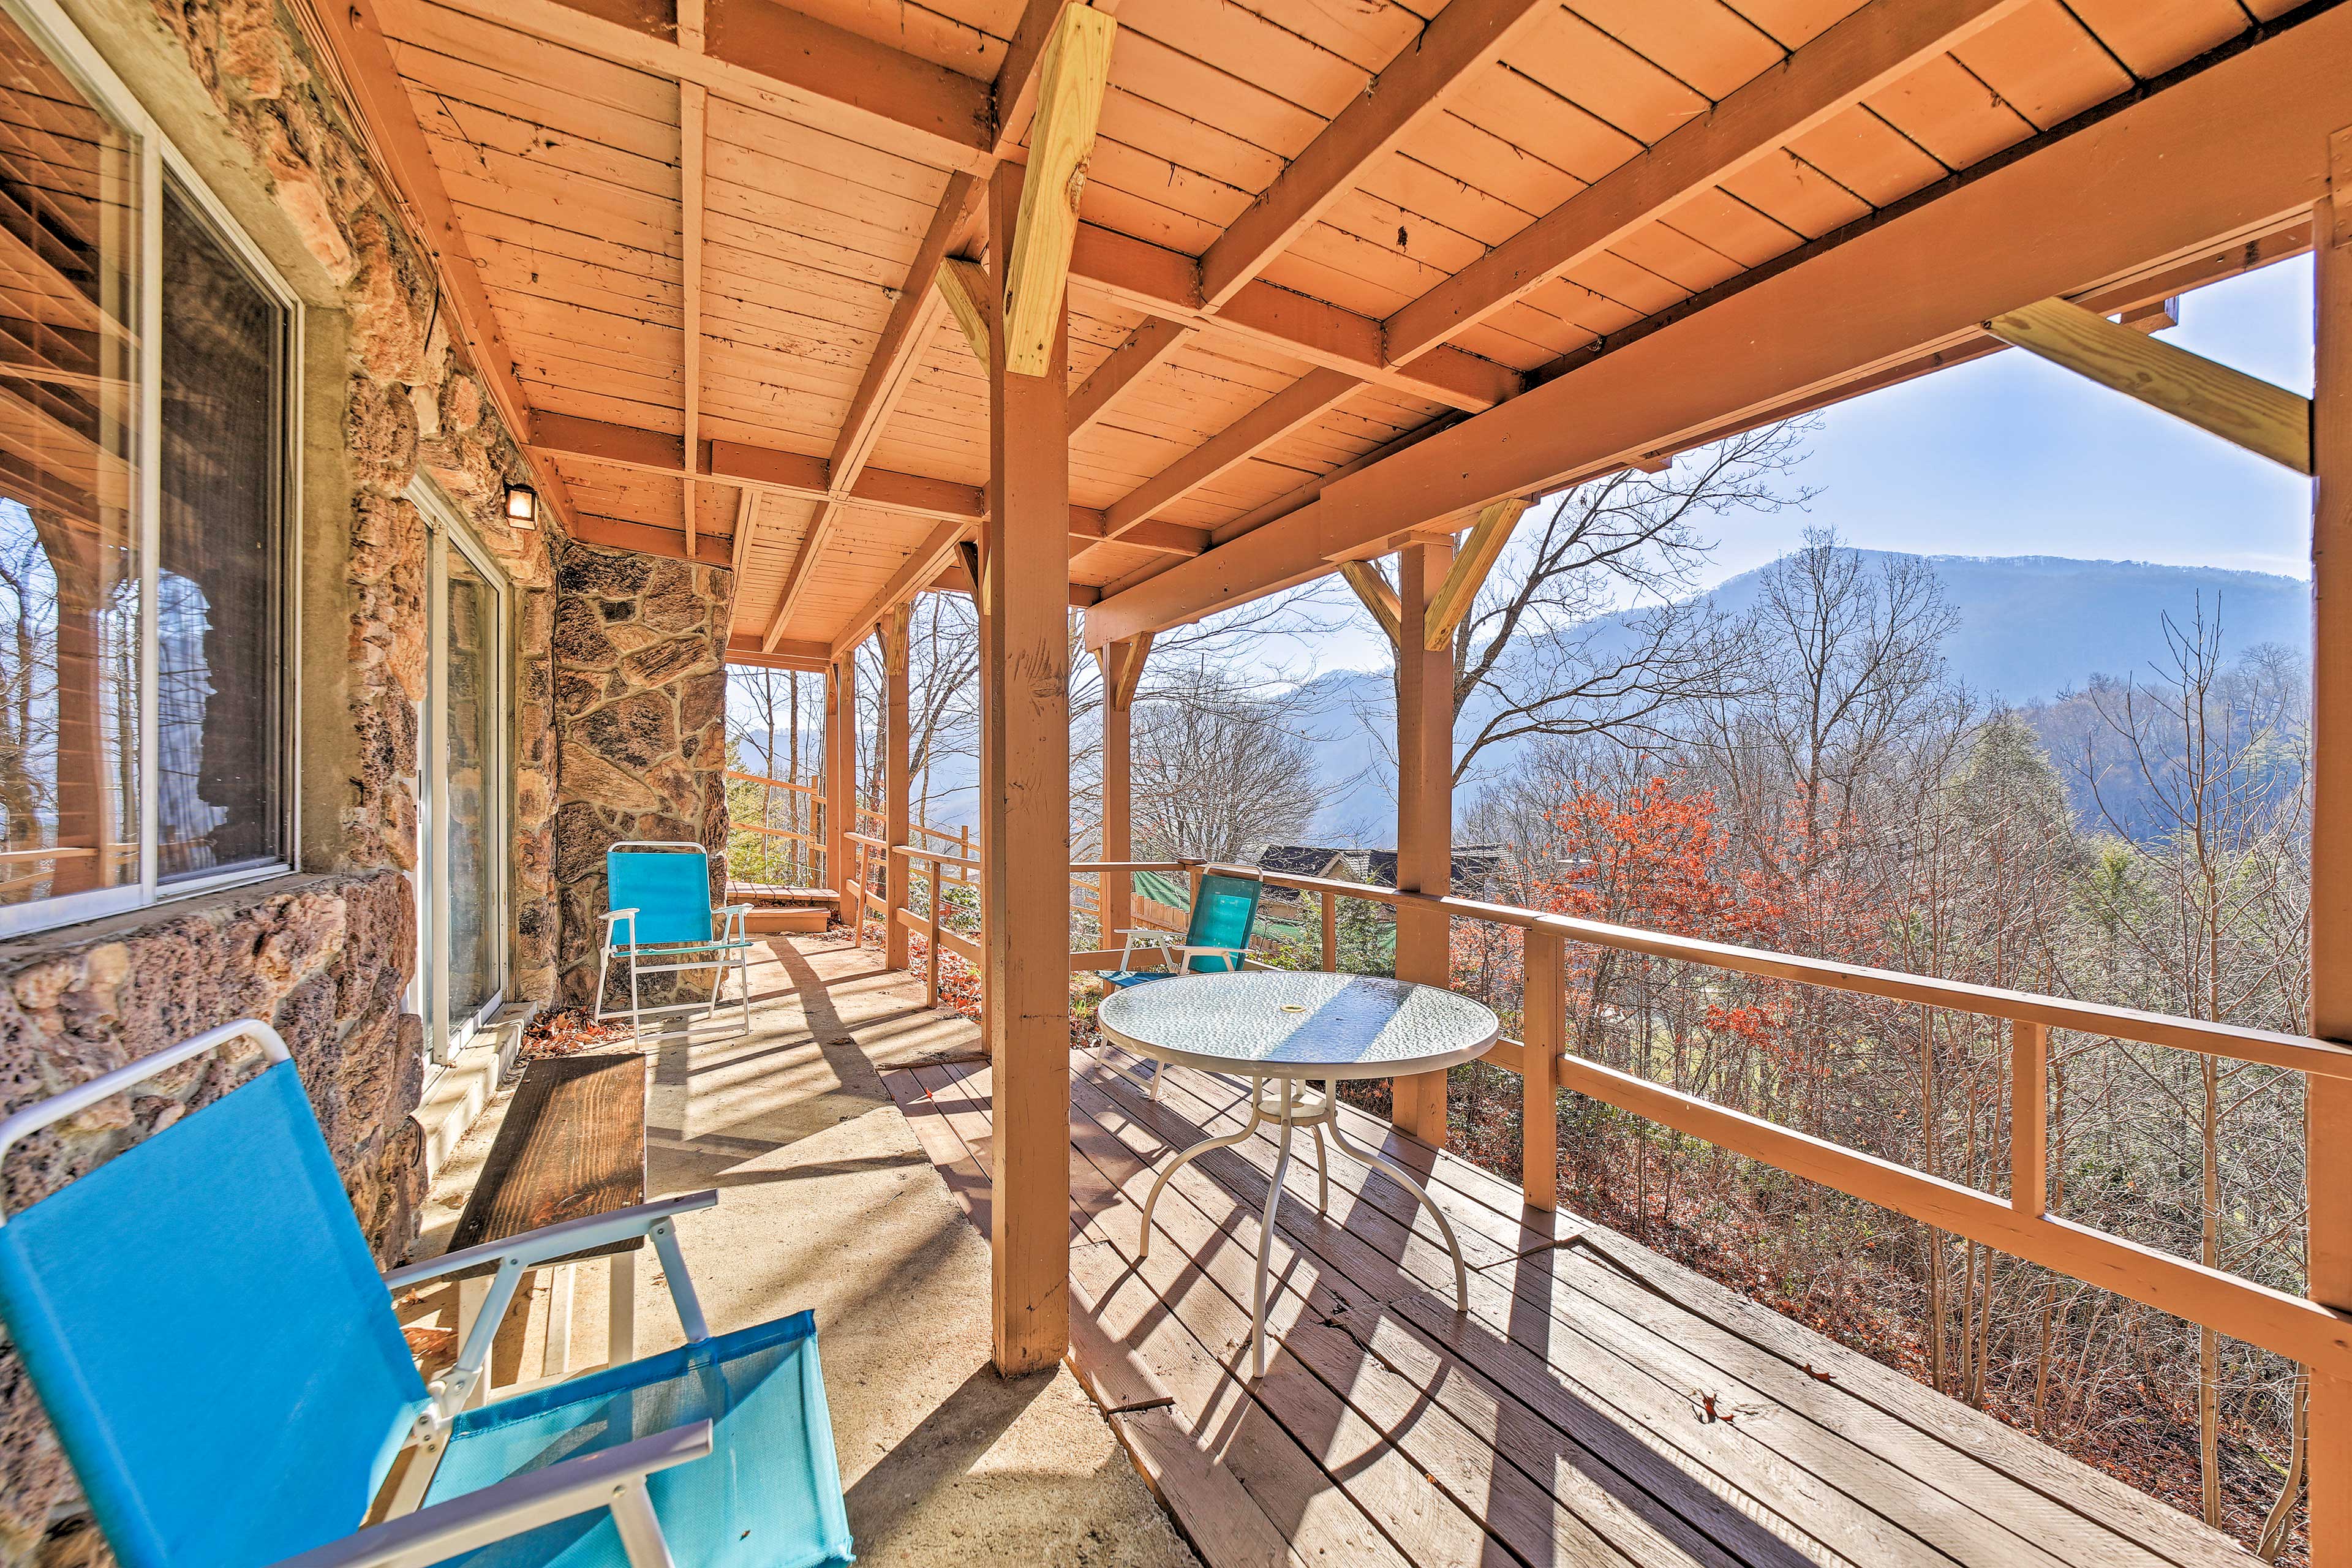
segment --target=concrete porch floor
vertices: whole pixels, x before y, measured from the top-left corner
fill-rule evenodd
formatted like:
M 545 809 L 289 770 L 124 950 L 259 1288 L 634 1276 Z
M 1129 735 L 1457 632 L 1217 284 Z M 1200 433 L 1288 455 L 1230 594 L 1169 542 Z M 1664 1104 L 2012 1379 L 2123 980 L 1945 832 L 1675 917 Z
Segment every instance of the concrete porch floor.
M 721 1332 L 806 1307 L 814 1310 L 850 1523 L 863 1565 L 1070 1564 L 1084 1568 L 1174 1568 L 1194 1563 L 1097 1409 L 1066 1369 L 1008 1382 L 989 1365 L 990 1248 L 965 1219 L 882 1085 L 878 1069 L 966 1056 L 980 1045 L 975 1025 L 924 1007 L 919 980 L 882 970 L 877 953 L 829 936 L 791 936 L 767 942 L 752 969 L 753 1030 L 731 1037 L 727 1019 L 647 1042 L 655 1065 L 647 1105 L 649 1196 L 718 1187 L 721 1205 L 680 1223 L 682 1246 L 712 1329 Z M 415 1258 L 442 1251 L 511 1096 L 510 1085 L 461 1143 L 436 1183 Z M 541 1371 L 551 1283 L 541 1273 L 503 1325 L 492 1363 L 498 1389 Z M 570 1373 L 604 1362 L 606 1264 L 576 1265 Z M 637 1268 L 636 1349 L 643 1355 L 682 1342 L 657 1263 L 648 1250 Z M 455 1324 L 455 1290 L 428 1293 L 402 1312 L 422 1340 Z

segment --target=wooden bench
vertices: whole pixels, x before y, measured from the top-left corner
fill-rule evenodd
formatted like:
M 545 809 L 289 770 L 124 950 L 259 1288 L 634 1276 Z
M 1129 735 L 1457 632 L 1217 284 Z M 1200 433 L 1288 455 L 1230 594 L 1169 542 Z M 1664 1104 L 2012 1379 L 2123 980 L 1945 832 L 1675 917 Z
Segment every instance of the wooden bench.
M 554 1223 L 604 1214 L 644 1202 L 646 1194 L 646 1058 L 632 1053 L 545 1058 L 528 1064 L 451 1239 L 450 1251 L 498 1241 Z M 634 1358 L 635 1255 L 645 1243 L 641 1236 L 555 1262 L 541 1375 L 562 1377 L 568 1369 L 574 1265 L 583 1258 L 610 1258 L 608 1364 L 619 1365 Z M 459 1278 L 458 1343 L 470 1332 L 496 1268 L 488 1267 Z M 485 1399 L 492 1377 L 487 1365 L 469 1403 Z

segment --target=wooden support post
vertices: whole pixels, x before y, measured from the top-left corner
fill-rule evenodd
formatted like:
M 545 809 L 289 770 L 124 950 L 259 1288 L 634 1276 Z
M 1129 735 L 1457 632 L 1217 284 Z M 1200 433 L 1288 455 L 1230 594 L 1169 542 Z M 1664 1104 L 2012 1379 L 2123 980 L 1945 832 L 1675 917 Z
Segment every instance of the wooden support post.
M 2049 1040 L 2047 1025 L 2014 1020 L 2011 1023 L 2011 1205 L 2021 1214 L 2037 1217 L 2046 1213 L 2049 1189 L 2047 1162 L 2048 1129 Z
M 895 849 L 908 845 L 910 835 L 909 635 L 910 605 L 902 601 L 885 616 L 887 705 L 886 726 L 886 827 L 883 837 Z M 905 912 L 909 907 L 908 886 L 912 864 L 904 855 L 886 853 L 885 962 L 889 970 L 903 970 L 908 966 L 908 946 Z
M 825 882 L 837 897 L 849 881 L 849 843 L 841 837 L 849 795 L 842 784 L 842 710 L 850 706 L 842 686 L 842 666 L 849 662 L 849 651 L 842 651 L 842 655 L 825 667 Z M 855 919 L 845 897 L 834 911 L 845 922 Z
M 1114 644 L 1102 650 L 1103 696 L 1102 706 L 1100 858 L 1108 863 L 1132 859 L 1131 804 L 1131 688 L 1126 699 L 1121 695 L 1123 663 L 1132 644 Z M 1096 946 L 1111 947 L 1120 943 L 1117 933 L 1132 927 L 1133 873 L 1106 870 L 1100 874 L 1097 894 L 1098 930 Z
M 1321 923 L 1321 967 L 1324 972 L 1336 973 L 1338 965 L 1337 903 L 1335 895 L 1328 891 L 1319 894 Z
M 1428 611 L 1454 558 L 1448 542 L 1411 545 L 1399 553 L 1400 635 L 1397 668 L 1398 778 L 1398 888 L 1402 890 L 1444 895 L 1450 889 L 1452 799 L 1453 662 L 1450 648 L 1433 652 L 1425 647 Z M 1397 908 L 1395 973 L 1402 980 L 1443 986 L 1450 980 L 1449 922 L 1444 913 L 1407 903 Z M 1394 1118 L 1397 1125 L 1437 1148 L 1446 1142 L 1445 1073 L 1437 1071 L 1395 1080 Z
M 2352 129 L 2331 138 L 2331 193 L 2315 208 L 2315 356 L 2311 449 L 2315 479 L 2313 533 L 2314 645 L 2312 717 L 2311 1033 L 2322 1038 L 2352 1042 Z M 2352 1081 L 2313 1075 L 2306 1078 L 2306 1157 L 2309 1294 L 2323 1305 L 2352 1310 Z M 2316 1566 L 2352 1563 L 2352 1380 L 2313 1373 L 2310 1382 L 2307 1461 L 2311 1562 Z
M 984 524 L 982 761 L 982 901 L 988 1041 L 993 1062 L 994 1134 L 992 1205 L 993 1362 L 1002 1375 L 1050 1369 L 1067 1351 L 1069 1215 L 1069 833 L 1067 321 L 1056 280 L 1049 311 L 1033 296 L 1024 300 L 1043 374 L 1017 374 L 1002 308 L 991 311 L 989 516 Z M 1004 257 L 1022 211 L 1023 170 L 1006 163 L 990 180 L 992 248 Z M 1053 107 L 1050 81 L 1037 121 L 1043 128 Z
M 1557 1209 L 1559 1058 L 1564 1048 L 1566 1029 L 1565 939 L 1556 931 L 1536 928 L 1526 932 L 1523 1004 L 1523 1133 L 1522 1173 L 1523 1202 L 1529 1207 L 1546 1211 Z

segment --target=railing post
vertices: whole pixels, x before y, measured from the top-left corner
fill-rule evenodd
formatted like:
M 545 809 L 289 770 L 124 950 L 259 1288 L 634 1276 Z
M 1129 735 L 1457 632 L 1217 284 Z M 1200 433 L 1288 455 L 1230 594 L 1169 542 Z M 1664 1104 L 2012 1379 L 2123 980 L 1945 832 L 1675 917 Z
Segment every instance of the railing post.
M 2352 1041 L 2352 128 L 2335 132 L 2329 146 L 2330 192 L 2314 208 L 2315 297 L 2315 384 L 2312 412 L 2314 654 L 2311 720 L 2311 1034 L 2325 1039 Z M 2352 1310 L 2352 1080 L 2315 1075 L 2306 1077 L 2308 1294 L 2326 1306 Z M 2313 1372 L 2309 1381 L 2307 1458 L 2309 1551 L 2315 1567 L 2352 1563 L 2352 1380 Z
M 1336 973 L 1338 968 L 1337 897 L 1327 889 L 1320 894 L 1321 954 L 1321 967 L 1324 972 Z
M 940 921 L 942 865 L 935 858 L 930 864 L 928 884 L 929 894 L 925 926 L 926 944 L 926 1007 L 936 1008 L 939 1002 L 940 978 Z
M 2048 1133 L 2049 1034 L 2046 1025 L 2021 1020 L 2011 1020 L 2011 1204 L 2020 1214 L 2040 1218 L 2046 1211 L 2049 1191 L 2047 1163 Z
M 893 972 L 908 967 L 908 933 L 906 914 L 912 862 L 899 852 L 909 841 L 910 808 L 909 658 L 910 605 L 903 601 L 885 619 L 886 698 L 886 823 L 882 837 L 894 847 L 884 854 L 885 896 L 885 964 Z
M 1565 940 L 1559 932 L 1539 926 L 1526 931 L 1522 1015 L 1523 1049 L 1523 1201 L 1528 1207 L 1547 1211 L 1557 1209 L 1559 1058 L 1566 1047 Z

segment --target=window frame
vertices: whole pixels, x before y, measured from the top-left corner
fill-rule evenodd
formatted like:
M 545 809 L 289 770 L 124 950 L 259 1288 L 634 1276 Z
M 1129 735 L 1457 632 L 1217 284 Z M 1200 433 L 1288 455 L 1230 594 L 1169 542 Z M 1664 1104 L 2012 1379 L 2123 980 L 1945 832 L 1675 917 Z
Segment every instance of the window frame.
M 47 54 L 132 141 L 138 186 L 136 462 L 134 531 L 139 585 L 137 877 L 122 885 L 0 907 L 0 939 L 48 930 L 283 876 L 294 869 L 299 804 L 303 352 L 308 331 L 304 302 L 128 87 L 54 0 L 0 0 L 0 11 Z M 278 576 L 276 596 L 279 765 L 279 854 L 275 859 L 163 883 L 160 879 L 160 559 L 161 535 L 163 220 L 167 190 L 183 201 L 281 313 L 277 419 L 281 445 L 274 509 Z

